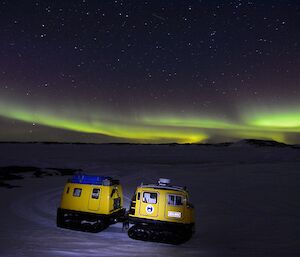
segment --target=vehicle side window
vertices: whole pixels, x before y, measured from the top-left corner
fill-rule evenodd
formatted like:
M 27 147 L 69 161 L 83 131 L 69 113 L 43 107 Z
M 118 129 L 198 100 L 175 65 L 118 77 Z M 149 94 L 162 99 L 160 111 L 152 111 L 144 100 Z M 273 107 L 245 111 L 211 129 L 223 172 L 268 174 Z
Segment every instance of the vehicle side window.
M 99 199 L 100 189 L 98 189 L 94 188 L 92 192 L 92 196 L 90 196 L 94 199 Z
M 81 195 L 81 193 L 82 189 L 80 188 L 74 188 L 73 192 L 73 196 L 78 197 L 82 196 Z
M 183 205 L 183 197 L 179 195 L 168 195 L 168 205 L 177 206 Z
M 143 202 L 145 203 L 156 204 L 157 202 L 157 193 L 145 192 L 143 194 Z
M 114 210 L 117 209 L 121 208 L 121 198 L 119 197 L 114 199 L 114 205 L 113 203 L 114 209 Z

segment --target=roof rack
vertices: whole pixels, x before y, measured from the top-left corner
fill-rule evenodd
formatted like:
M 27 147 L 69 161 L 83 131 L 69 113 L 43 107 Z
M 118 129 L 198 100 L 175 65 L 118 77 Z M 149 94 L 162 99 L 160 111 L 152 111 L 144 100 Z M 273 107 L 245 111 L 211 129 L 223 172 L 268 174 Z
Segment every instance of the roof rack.
M 152 188 L 159 189 L 172 190 L 184 192 L 186 191 L 186 187 L 177 186 L 173 185 L 164 185 L 152 184 L 144 185 L 144 184 L 139 187 L 146 188 Z
M 111 177 L 106 176 L 88 175 L 78 174 L 80 175 L 73 175 L 72 179 L 69 180 L 69 182 L 74 183 L 81 184 L 100 185 L 108 186 L 113 185 L 119 184 L 119 181 L 111 178 Z

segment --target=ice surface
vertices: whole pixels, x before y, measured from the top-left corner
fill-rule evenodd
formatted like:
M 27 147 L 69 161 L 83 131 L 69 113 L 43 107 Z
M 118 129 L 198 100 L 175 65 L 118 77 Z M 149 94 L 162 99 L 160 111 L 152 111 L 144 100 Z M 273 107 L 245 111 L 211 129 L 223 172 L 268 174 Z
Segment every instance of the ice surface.
M 99 233 L 87 233 L 57 228 L 55 224 L 56 212 L 64 184 L 68 176 L 48 176 L 37 178 L 28 175 L 22 180 L 13 180 L 8 183 L 21 187 L 10 188 L 0 187 L 0 256 L 129 256 L 201 256 L 300 256 L 300 150 L 286 147 L 257 147 L 241 144 L 235 147 L 222 146 L 146 145 L 61 145 L 29 144 L 0 144 L 0 167 L 13 165 L 46 168 L 51 167 L 81 169 L 90 174 L 112 176 L 120 179 L 124 189 L 126 208 L 137 185 L 141 183 L 156 183 L 159 177 L 170 178 L 173 184 L 187 186 L 196 209 L 197 218 L 196 233 L 190 241 L 179 246 L 131 240 L 121 229 L 121 224 L 116 224 Z

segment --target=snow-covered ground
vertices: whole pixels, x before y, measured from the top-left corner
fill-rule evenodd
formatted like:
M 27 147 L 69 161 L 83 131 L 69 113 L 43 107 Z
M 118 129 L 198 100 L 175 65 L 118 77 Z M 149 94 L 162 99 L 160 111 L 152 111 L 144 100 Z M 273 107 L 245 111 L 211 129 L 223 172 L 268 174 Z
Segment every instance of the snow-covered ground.
M 57 228 L 55 224 L 56 212 L 64 184 L 68 176 L 48 176 L 38 179 L 27 173 L 24 180 L 14 180 L 5 182 L 20 187 L 8 188 L 0 187 L 0 257 L 17 256 L 158 256 L 276 256 L 280 257 L 293 256 L 300 256 L 300 149 L 273 147 L 257 147 L 244 144 L 236 144 L 231 146 L 161 145 L 90 145 L 0 144 L 0 167 L 12 165 L 46 168 L 64 168 L 81 169 L 90 174 L 109 175 L 120 179 L 124 189 L 127 209 L 135 187 L 141 183 L 155 182 L 160 177 L 170 178 L 174 184 L 185 185 L 189 188 L 191 199 L 195 206 L 197 219 L 196 233 L 190 241 L 179 246 L 131 240 L 121 229 L 121 224 L 116 224 L 99 233 L 87 233 Z

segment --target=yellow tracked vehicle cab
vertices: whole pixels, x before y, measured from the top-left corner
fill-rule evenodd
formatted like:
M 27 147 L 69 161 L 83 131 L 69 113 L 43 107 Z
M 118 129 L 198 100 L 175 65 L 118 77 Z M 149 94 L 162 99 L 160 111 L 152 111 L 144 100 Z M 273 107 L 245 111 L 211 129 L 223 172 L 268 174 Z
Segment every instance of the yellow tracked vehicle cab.
M 111 224 L 116 222 L 124 217 L 125 211 L 123 207 L 123 196 L 122 187 L 117 179 L 116 181 L 110 177 L 85 175 L 74 175 L 66 184 L 63 191 L 60 206 L 57 210 L 57 226 L 60 227 L 86 231 L 95 232 L 101 231 Z
M 129 214 L 129 222 L 135 225 L 128 230 L 129 237 L 140 240 L 149 241 L 154 241 L 178 244 L 187 241 L 192 235 L 194 231 L 195 219 L 193 206 L 189 201 L 189 196 L 187 190 L 183 187 L 170 185 L 170 180 L 166 179 L 160 179 L 156 185 L 142 185 L 137 188 L 135 194 L 132 199 Z

